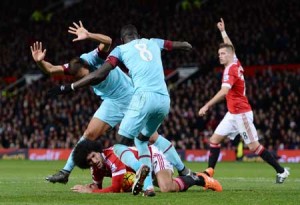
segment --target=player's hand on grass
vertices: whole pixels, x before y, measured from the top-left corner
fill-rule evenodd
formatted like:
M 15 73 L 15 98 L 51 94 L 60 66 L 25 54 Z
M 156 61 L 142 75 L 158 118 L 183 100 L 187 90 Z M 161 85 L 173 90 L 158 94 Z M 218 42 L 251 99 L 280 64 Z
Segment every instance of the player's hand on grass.
M 46 53 L 46 49 L 43 50 L 42 47 L 42 42 L 39 42 L 37 41 L 31 46 L 30 47 L 32 55 L 33 58 L 35 62 L 39 62 L 43 60 L 44 60 Z
M 77 38 L 73 39 L 73 42 L 87 39 L 89 37 L 89 33 L 88 30 L 85 29 L 81 21 L 79 21 L 79 25 L 74 22 L 73 23 L 74 27 L 70 26 L 69 25 L 69 29 L 68 32 L 72 34 L 77 35 Z
M 220 32 L 225 31 L 225 24 L 223 20 L 223 17 L 222 19 L 221 17 L 220 22 L 217 23 L 217 26 L 220 31 Z
M 75 185 L 75 186 L 70 189 L 74 192 L 85 193 L 92 193 L 93 189 L 89 186 L 83 185 Z
M 97 184 L 93 183 L 85 185 L 87 186 L 92 189 L 92 190 L 97 189 L 99 188 Z
M 49 98 L 53 98 L 59 95 L 67 94 L 72 92 L 73 90 L 71 86 L 71 84 L 68 84 L 64 85 L 60 85 L 53 88 L 49 90 L 48 89 L 47 96 Z

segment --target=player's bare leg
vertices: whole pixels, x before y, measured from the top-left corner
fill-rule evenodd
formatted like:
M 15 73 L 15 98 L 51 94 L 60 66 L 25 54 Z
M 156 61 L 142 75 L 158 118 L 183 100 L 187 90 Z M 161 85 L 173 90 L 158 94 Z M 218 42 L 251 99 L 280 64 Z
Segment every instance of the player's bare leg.
M 178 185 L 173 179 L 172 175 L 173 175 L 172 171 L 168 169 L 167 169 L 159 171 L 156 175 L 156 179 L 159 187 L 162 193 L 163 192 L 176 192 L 180 191 L 180 189 Z

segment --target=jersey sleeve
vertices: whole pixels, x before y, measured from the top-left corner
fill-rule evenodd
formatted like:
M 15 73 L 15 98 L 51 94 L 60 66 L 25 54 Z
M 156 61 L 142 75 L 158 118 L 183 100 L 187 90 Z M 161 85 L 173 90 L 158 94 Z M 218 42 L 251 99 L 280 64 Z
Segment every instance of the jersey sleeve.
M 166 40 L 155 38 L 150 39 L 155 42 L 160 48 L 161 50 L 164 49 L 169 51 L 172 50 L 173 45 L 172 41 L 168 40 Z
M 109 193 L 111 192 L 116 193 L 121 192 L 123 180 L 124 174 L 119 174 L 121 175 L 113 176 L 112 178 L 112 182 L 111 186 L 101 189 L 97 189 L 93 190 L 93 193 Z
M 99 188 L 102 188 L 102 184 L 104 176 L 105 176 L 105 172 L 103 170 L 99 169 L 96 167 L 91 167 L 91 171 L 93 182 L 95 185 L 96 183 Z
M 238 73 L 238 66 L 236 65 L 231 66 L 228 70 L 228 72 L 224 72 L 222 80 L 222 87 L 227 87 L 231 89 L 231 88 L 238 79 L 239 78 Z
M 122 63 L 122 60 L 121 51 L 119 47 L 116 47 L 116 48 L 112 50 L 110 54 L 108 56 L 106 60 L 106 62 L 110 63 L 111 65 L 115 67 Z
M 107 54 L 105 54 L 105 52 L 100 51 L 99 48 L 97 48 L 87 53 L 82 54 L 80 57 L 80 58 L 84 60 L 90 65 L 94 65 L 100 62 L 102 62 L 103 64 L 105 57 L 106 59 Z
M 64 64 L 62 65 L 64 74 L 66 75 L 70 75 L 69 68 L 69 63 Z

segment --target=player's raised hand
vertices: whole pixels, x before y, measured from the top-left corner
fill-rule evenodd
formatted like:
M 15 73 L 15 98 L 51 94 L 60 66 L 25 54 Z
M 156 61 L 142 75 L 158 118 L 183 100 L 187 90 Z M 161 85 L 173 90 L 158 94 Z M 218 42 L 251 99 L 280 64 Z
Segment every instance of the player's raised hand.
M 72 34 L 77 35 L 77 38 L 73 39 L 73 42 L 81 40 L 84 40 L 88 38 L 89 33 L 87 29 L 85 29 L 81 21 L 79 21 L 79 25 L 74 22 L 73 23 L 74 26 L 69 26 L 69 28 L 68 32 Z
M 221 17 L 220 22 L 217 23 L 217 26 L 220 31 L 220 32 L 225 31 L 225 24 L 223 18 L 222 19 Z
M 39 62 L 43 60 L 44 60 L 46 53 L 46 49 L 42 50 L 42 42 L 38 42 L 38 41 L 36 42 L 31 46 L 30 47 L 32 55 L 33 58 L 35 62 Z
M 205 106 L 202 107 L 199 111 L 198 113 L 200 117 L 201 115 L 201 117 L 205 115 L 209 108 L 209 107 L 205 105 Z
M 55 87 L 51 89 L 47 92 L 47 97 L 49 98 L 53 98 L 59 95 L 67 94 L 72 92 L 73 90 L 71 86 L 71 84 L 68 84 L 64 85 L 60 85 Z

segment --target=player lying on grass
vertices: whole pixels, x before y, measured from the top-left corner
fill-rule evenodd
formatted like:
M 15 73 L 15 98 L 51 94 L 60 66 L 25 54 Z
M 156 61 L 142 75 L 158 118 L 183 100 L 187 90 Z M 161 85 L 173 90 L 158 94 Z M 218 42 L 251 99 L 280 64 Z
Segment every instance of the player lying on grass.
M 124 165 L 113 152 L 113 148 L 102 149 L 101 142 L 86 140 L 77 144 L 73 152 L 73 160 L 77 166 L 83 169 L 91 168 L 93 183 L 89 185 L 76 185 L 71 189 L 75 192 L 86 193 L 102 193 L 113 192 L 132 191 L 130 190 L 123 190 L 122 187 L 124 175 L 127 172 L 134 172 L 132 169 Z M 194 175 L 188 176 L 179 176 L 173 179 L 173 167 L 163 154 L 152 144 L 149 148 L 151 152 L 152 165 L 153 169 L 153 174 L 156 178 L 157 184 L 162 192 L 174 192 L 185 191 L 190 187 L 194 185 L 201 186 L 205 188 L 220 192 L 222 188 L 221 184 L 216 180 L 202 173 L 198 173 L 198 176 Z M 104 188 L 102 186 L 103 177 L 112 177 L 112 182 L 111 186 Z M 136 157 L 139 155 L 135 147 L 130 148 Z
M 104 135 L 118 124 L 120 123 L 131 99 L 133 92 L 133 87 L 131 79 L 118 67 L 112 71 L 106 76 L 104 81 L 98 84 L 92 86 L 94 93 L 103 99 L 101 104 L 90 121 L 87 127 L 79 141 L 86 140 L 84 139 L 94 140 Z M 69 63 L 62 65 L 54 65 L 47 61 L 45 61 L 46 49 L 43 49 L 41 42 L 35 42 L 31 48 L 32 56 L 34 60 L 41 69 L 41 70 L 50 75 L 69 75 L 73 76 L 77 79 L 80 79 L 87 75 L 91 72 L 98 69 L 103 64 L 112 41 L 111 38 L 105 35 L 96 33 L 92 33 L 85 29 L 81 21 L 80 20 L 79 24 L 73 23 L 74 27 L 69 27 L 69 33 L 73 34 L 77 36 L 73 41 L 78 41 L 87 39 L 96 41 L 100 43 L 98 47 L 92 51 L 83 54 L 79 57 L 73 58 Z M 162 136 L 155 132 L 150 139 L 156 145 L 159 150 L 163 151 L 169 161 L 171 161 L 178 171 L 180 175 L 186 175 L 191 173 L 189 169 L 184 167 L 184 165 L 181 160 L 171 142 L 166 139 Z M 72 157 L 72 152 L 62 170 L 55 174 L 47 177 L 46 180 L 55 183 L 67 183 L 70 174 L 75 166 Z

